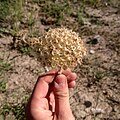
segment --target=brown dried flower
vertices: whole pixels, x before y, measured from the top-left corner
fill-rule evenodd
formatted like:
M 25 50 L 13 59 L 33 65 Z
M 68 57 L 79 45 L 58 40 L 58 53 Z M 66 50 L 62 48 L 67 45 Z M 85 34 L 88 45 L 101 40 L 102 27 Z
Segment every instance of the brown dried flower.
M 64 69 L 68 68 L 68 67 L 73 69 L 79 63 L 81 63 L 83 56 L 86 55 L 86 48 L 84 46 L 83 42 L 77 33 L 72 31 L 65 28 L 54 28 L 56 29 L 51 29 L 44 35 L 39 39 L 31 39 L 29 42 L 29 44 L 37 53 L 38 58 L 40 58 L 41 62 L 46 66 L 54 68 L 59 67 L 63 68 Z

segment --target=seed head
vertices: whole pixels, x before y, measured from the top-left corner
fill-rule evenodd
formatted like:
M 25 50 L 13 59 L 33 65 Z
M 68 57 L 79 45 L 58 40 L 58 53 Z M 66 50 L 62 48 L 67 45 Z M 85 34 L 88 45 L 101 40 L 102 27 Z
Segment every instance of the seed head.
M 86 49 L 83 42 L 77 33 L 72 31 L 65 28 L 54 28 L 56 29 L 51 29 L 42 36 L 39 40 L 31 39 L 30 44 L 35 51 L 37 51 L 38 55 L 38 56 L 43 64 L 46 66 L 54 68 L 59 67 L 63 68 L 64 69 L 68 68 L 68 67 L 73 69 L 73 68 L 77 66 L 78 63 L 81 63 L 83 56 L 86 55 Z

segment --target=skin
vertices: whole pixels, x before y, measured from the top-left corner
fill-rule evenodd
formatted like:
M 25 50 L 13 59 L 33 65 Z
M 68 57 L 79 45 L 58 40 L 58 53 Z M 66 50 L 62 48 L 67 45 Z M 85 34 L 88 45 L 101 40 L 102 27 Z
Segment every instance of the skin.
M 52 70 L 47 73 L 47 75 L 39 77 L 39 78 L 34 88 L 32 95 L 31 95 L 30 99 L 26 108 L 26 119 L 29 120 L 75 120 L 71 110 L 70 108 L 69 99 L 69 88 L 74 88 L 75 86 L 75 82 L 77 75 L 74 73 L 69 69 L 65 70 L 63 70 L 61 75 L 56 74 L 57 72 L 57 70 Z

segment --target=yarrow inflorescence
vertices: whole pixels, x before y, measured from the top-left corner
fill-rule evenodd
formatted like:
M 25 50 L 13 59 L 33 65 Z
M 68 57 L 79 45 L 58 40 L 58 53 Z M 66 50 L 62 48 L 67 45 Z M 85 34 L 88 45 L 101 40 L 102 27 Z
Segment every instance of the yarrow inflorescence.
M 56 29 L 51 29 L 42 36 L 39 38 L 34 38 L 36 37 L 29 38 L 27 30 L 23 30 L 18 33 L 14 38 L 16 40 L 13 40 L 14 42 L 15 47 L 22 48 L 20 47 L 25 47 L 26 45 L 30 47 L 31 47 L 34 52 L 35 57 L 37 57 L 40 62 L 41 62 L 43 66 L 55 68 L 57 68 L 57 67 L 65 69 L 69 67 L 69 68 L 73 69 L 77 66 L 78 62 L 79 64 L 81 63 L 83 58 L 86 54 L 86 49 L 83 42 L 81 38 L 80 38 L 78 33 L 71 31 L 73 30 L 69 30 L 66 28 L 54 28 Z
M 65 28 L 54 28 L 56 29 L 51 29 L 47 32 L 41 37 L 38 39 L 31 39 L 28 41 L 30 46 L 37 52 L 37 56 L 42 63 L 43 65 L 54 68 L 59 67 L 63 68 L 64 69 L 68 68 L 68 67 L 72 69 L 76 67 L 78 63 L 81 63 L 82 59 L 86 54 L 86 49 L 83 42 L 79 36 L 78 33 L 72 31 Z

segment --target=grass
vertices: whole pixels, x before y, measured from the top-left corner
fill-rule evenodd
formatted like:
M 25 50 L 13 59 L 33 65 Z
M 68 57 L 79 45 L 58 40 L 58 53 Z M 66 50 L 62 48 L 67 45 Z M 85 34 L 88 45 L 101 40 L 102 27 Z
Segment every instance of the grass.
M 33 29 L 33 27 L 36 21 L 34 19 L 34 10 L 31 9 L 27 11 L 31 14 L 30 15 L 26 15 L 25 16 L 24 11 L 26 7 L 26 3 L 25 5 L 26 0 L 0 0 L 0 35 L 2 36 L 3 33 L 4 35 L 4 31 L 2 29 L 6 28 L 8 30 L 4 30 L 8 32 L 9 30 L 10 34 L 15 35 L 20 29 L 21 31 L 22 21 L 23 23 L 23 18 L 28 20 L 27 21 L 28 29 L 33 32 L 31 29 Z M 60 24 L 61 26 L 63 21 L 64 23 L 65 18 L 69 17 L 70 15 L 74 10 L 75 6 L 72 6 L 70 5 L 75 3 L 74 1 L 70 1 L 66 0 L 64 2 L 60 1 L 50 0 L 47 1 L 43 0 L 30 0 L 29 2 L 32 4 L 36 4 L 41 6 L 42 5 L 40 12 L 45 13 L 46 19 L 45 17 L 44 22 L 47 18 L 51 17 L 50 18 L 54 19 L 53 23 L 52 24 L 60 26 Z M 102 0 L 82 0 L 84 1 L 76 2 L 78 5 L 77 4 L 78 11 L 76 8 L 77 15 L 76 22 L 78 22 L 78 24 L 83 25 L 84 23 L 84 17 L 87 17 L 84 12 L 86 10 L 84 10 L 86 5 L 91 5 L 92 7 L 96 6 L 100 4 L 102 4 Z M 119 3 L 115 1 L 110 0 L 104 3 L 112 4 L 114 6 L 119 6 Z M 40 19 L 39 17 L 38 19 Z M 41 20 L 43 20 L 42 18 Z M 1 33 L 2 31 L 2 34 Z
M 0 60 L 0 76 L 4 73 L 8 71 L 11 67 L 11 64 L 8 62 L 1 59 Z
M 31 33 L 33 25 L 35 24 L 34 15 L 33 11 L 32 13 L 31 11 L 28 17 L 28 24 L 30 33 Z
M 21 101 L 23 102 L 19 104 L 19 103 L 15 105 L 6 103 L 6 105 L 5 103 L 0 111 L 0 115 L 2 115 L 5 120 L 7 118 L 5 117 L 9 114 L 13 114 L 17 120 L 25 120 L 25 111 L 26 103 L 28 99 L 28 97 L 26 97 Z
M 5 17 L 10 14 L 8 2 L 4 0 L 2 0 L 4 1 L 0 0 L 0 22 L 5 22 L 3 21 L 7 18 Z
M 55 23 L 56 25 L 60 25 L 61 23 L 64 19 L 64 15 L 69 15 L 71 10 L 69 5 L 66 1 L 65 3 L 55 2 L 49 1 L 49 2 L 45 4 L 42 8 L 42 12 L 44 12 L 48 15 L 47 16 L 51 17 L 55 19 Z
M 94 77 L 96 81 L 96 83 L 100 82 L 100 80 L 107 74 L 105 72 L 101 71 L 98 69 L 94 71 Z
M 101 1 L 99 0 L 89 0 L 90 4 L 95 6 L 97 4 Z
M 0 26 L 1 28 L 4 27 L 7 29 L 11 30 L 10 31 L 13 35 L 17 32 L 18 32 L 20 28 L 20 24 L 23 14 L 22 16 L 23 12 L 23 6 L 24 0 L 0 0 L 0 23 L 1 21 Z
M 33 51 L 32 48 L 28 47 L 20 47 L 19 51 L 24 54 L 27 55 L 32 56 Z
M 77 20 L 79 24 L 80 25 L 84 25 L 84 17 L 82 12 L 81 11 L 77 13 Z
M 6 91 L 6 82 L 5 75 L 7 71 L 11 69 L 11 64 L 8 62 L 1 59 L 0 60 L 0 92 L 2 92 L 2 93 Z
M 6 91 L 6 81 L 4 80 L 0 80 L 0 92 L 2 92 L 2 93 Z
M 25 5 L 26 0 L 0 0 L 0 29 L 2 29 L 6 28 L 10 33 L 10 34 L 14 35 L 20 30 L 21 30 L 22 23 L 23 18 L 25 19 L 26 17 L 27 21 L 27 26 L 30 32 L 32 31 L 33 33 L 33 27 L 36 21 L 34 19 L 34 12 L 32 9 L 28 11 L 31 14 L 25 16 L 24 11 L 26 6 Z M 65 18 L 69 17 L 74 10 L 74 6 L 72 6 L 70 5 L 74 3 L 73 1 L 69 1 L 65 0 L 64 2 L 51 0 L 46 1 L 44 0 L 34 0 L 29 2 L 32 4 L 42 5 L 40 12 L 45 13 L 46 18 L 45 19 L 41 19 L 41 21 L 46 21 L 47 18 L 51 18 L 53 19 L 53 23 L 52 24 L 60 26 L 65 19 Z M 76 22 L 78 22 L 78 24 L 83 25 L 84 23 L 84 17 L 86 17 L 85 13 L 84 12 L 85 6 L 91 4 L 89 5 L 94 6 L 100 3 L 102 1 L 100 0 L 85 0 L 81 1 L 76 3 L 78 3 L 77 8 L 79 8 L 80 9 L 76 10 L 77 14 Z M 2 32 L 4 35 L 3 29 Z M 45 23 L 46 25 L 46 22 Z

